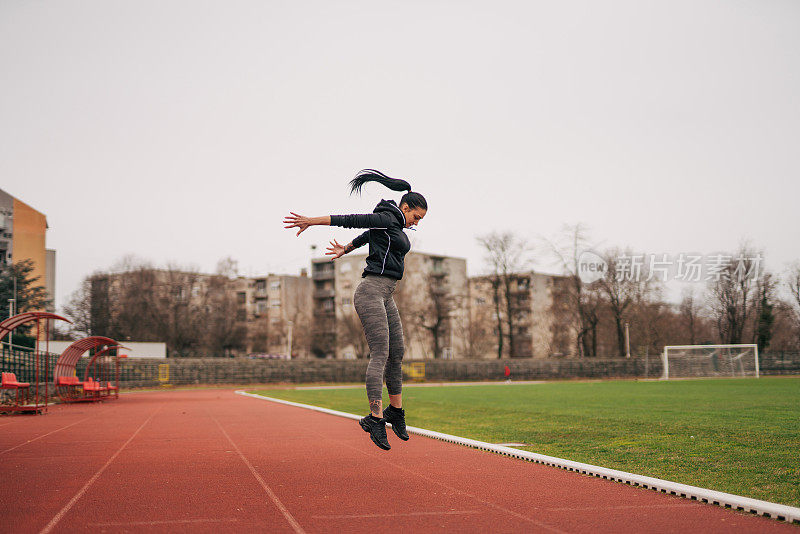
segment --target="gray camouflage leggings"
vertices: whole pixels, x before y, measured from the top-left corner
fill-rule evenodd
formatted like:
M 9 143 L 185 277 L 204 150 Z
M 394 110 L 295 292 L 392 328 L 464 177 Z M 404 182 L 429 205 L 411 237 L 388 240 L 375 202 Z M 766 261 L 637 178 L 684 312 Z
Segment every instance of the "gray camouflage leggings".
M 399 313 L 392 295 L 398 281 L 387 277 L 368 274 L 359 284 L 354 295 L 354 305 L 361 322 L 370 351 L 370 359 L 366 374 L 366 386 L 369 403 L 382 399 L 382 388 L 384 377 L 390 395 L 400 394 L 402 387 L 402 373 L 401 364 L 404 354 L 403 330 Z

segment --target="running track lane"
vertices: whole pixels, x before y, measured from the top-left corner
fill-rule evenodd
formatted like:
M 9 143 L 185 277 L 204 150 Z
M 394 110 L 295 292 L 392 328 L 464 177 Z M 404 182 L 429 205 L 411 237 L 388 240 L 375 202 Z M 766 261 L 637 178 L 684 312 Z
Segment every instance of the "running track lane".
M 0 532 L 213 532 L 241 530 L 287 533 L 405 531 L 512 532 L 679 532 L 798 532 L 796 527 L 776 521 L 413 435 L 405 444 L 390 433 L 392 451 L 379 451 L 354 421 L 284 405 L 239 396 L 225 389 L 124 394 L 120 400 L 97 405 L 57 406 L 47 416 L 19 416 L 0 420 Z

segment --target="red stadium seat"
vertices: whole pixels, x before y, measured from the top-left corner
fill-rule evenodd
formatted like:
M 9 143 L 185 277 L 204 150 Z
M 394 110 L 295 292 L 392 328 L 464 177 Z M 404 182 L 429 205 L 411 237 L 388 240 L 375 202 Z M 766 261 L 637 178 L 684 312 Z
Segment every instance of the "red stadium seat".
M 56 385 L 59 386 L 76 386 L 81 384 L 78 378 L 74 376 L 61 376 L 57 378 Z
M 20 394 L 21 392 L 25 394 L 25 399 L 27 402 L 27 394 L 30 383 L 18 382 L 15 373 L 6 372 L 2 372 L 1 382 L 0 383 L 2 389 L 12 389 L 16 390 L 15 402 L 18 406 L 20 403 Z

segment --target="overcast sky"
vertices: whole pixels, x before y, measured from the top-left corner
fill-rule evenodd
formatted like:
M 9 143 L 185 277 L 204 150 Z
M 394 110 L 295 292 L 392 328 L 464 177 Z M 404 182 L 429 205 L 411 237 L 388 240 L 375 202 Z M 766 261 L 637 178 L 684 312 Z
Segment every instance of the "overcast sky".
M 85 276 L 131 253 L 161 265 L 171 262 L 211 272 L 225 255 L 238 259 L 242 274 L 296 273 L 310 261 L 310 244 L 324 245 L 331 237 L 347 242 L 357 233 L 339 228 L 314 227 L 297 238 L 280 223 L 288 209 L 309 215 L 369 212 L 378 200 L 400 196 L 372 183 L 361 198 L 347 196 L 347 181 L 361 168 L 372 167 L 407 180 L 428 199 L 429 213 L 412 236 L 413 249 L 468 258 L 470 275 L 482 272 L 482 254 L 474 237 L 493 230 L 512 230 L 527 238 L 553 237 L 564 224 L 585 223 L 597 247 L 626 246 L 648 253 L 712 252 L 735 249 L 743 238 L 764 249 L 769 267 L 777 271 L 800 257 L 797 201 L 800 195 L 800 4 L 796 0 L 710 1 L 373 1 L 68 1 L 0 0 L 0 187 L 48 216 L 48 246 L 58 252 L 57 301 L 59 307 Z M 540 257 L 539 270 L 553 269 Z

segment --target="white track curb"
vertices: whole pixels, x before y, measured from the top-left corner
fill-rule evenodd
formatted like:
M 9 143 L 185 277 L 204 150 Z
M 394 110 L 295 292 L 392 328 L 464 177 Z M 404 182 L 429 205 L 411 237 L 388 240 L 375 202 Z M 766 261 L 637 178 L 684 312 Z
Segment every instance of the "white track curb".
M 800 508 L 788 506 L 664 480 L 553 457 L 471 439 L 409 426 L 407 432 L 444 441 L 484 450 L 512 457 L 624 483 L 673 495 L 773 518 L 791 523 L 800 524 Z M 316 411 L 359 421 L 360 416 L 325 408 L 249 393 L 239 390 L 236 394 Z

